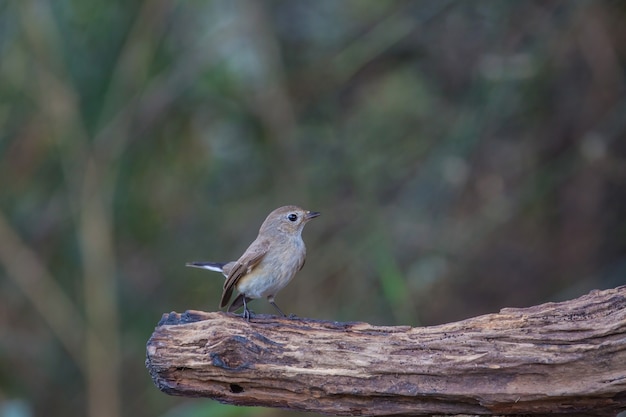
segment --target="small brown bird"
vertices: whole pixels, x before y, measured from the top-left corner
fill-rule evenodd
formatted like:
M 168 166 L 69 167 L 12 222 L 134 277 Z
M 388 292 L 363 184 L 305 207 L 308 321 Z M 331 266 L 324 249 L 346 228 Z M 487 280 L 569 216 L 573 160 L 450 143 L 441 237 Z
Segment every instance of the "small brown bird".
M 295 275 L 305 264 L 306 250 L 301 234 L 306 223 L 313 218 L 318 217 L 321 213 L 305 210 L 297 206 L 290 205 L 278 208 L 271 212 L 262 224 L 257 237 L 238 260 L 226 263 L 204 262 L 189 262 L 186 266 L 206 269 L 222 273 L 226 278 L 220 304 L 221 309 L 227 305 L 235 288 L 239 293 L 229 307 L 228 312 L 237 311 L 242 305 L 244 309 L 243 315 L 249 322 L 250 314 L 247 304 L 250 300 L 265 297 L 278 311 L 281 315 L 285 316 L 274 300 L 275 295 L 291 281 Z

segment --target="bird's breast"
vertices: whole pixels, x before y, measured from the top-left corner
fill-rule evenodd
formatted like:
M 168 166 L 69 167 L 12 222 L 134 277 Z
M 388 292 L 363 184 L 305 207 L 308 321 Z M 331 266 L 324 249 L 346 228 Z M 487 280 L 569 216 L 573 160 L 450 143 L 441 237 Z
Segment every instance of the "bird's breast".
M 252 271 L 241 277 L 237 285 L 237 290 L 250 298 L 261 298 L 274 295 L 283 288 L 290 282 L 301 267 L 306 255 L 306 249 L 301 239 L 284 244 L 275 245 L 269 248 L 268 252 L 261 261 Z

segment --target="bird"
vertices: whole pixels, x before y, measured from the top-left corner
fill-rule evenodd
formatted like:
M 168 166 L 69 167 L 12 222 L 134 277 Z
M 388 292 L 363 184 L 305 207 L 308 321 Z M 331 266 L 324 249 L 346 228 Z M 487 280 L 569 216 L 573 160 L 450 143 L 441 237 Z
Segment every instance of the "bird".
M 251 314 L 247 304 L 254 299 L 267 298 L 268 302 L 284 317 L 286 316 L 275 302 L 275 295 L 288 284 L 305 264 L 306 248 L 301 236 L 304 226 L 311 220 L 319 216 L 320 212 L 310 211 L 294 205 L 287 205 L 273 210 L 267 217 L 261 226 L 257 237 L 238 260 L 225 263 L 215 262 L 187 262 L 186 266 L 205 269 L 221 273 L 226 277 L 220 303 L 220 308 L 227 306 L 235 289 L 238 294 L 228 308 L 227 312 L 233 312 L 244 306 L 243 317 L 249 322 Z

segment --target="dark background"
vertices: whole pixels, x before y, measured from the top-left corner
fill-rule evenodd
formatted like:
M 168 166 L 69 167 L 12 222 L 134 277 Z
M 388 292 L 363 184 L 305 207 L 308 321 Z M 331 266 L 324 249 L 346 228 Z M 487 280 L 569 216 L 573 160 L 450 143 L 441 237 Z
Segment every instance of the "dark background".
M 210 416 L 277 415 L 277 411 L 223 406 L 209 400 L 174 398 L 158 392 L 144 367 L 145 344 L 162 313 L 192 309 L 216 311 L 223 282 L 218 274 L 183 267 L 188 260 L 235 260 L 253 239 L 266 214 L 280 205 L 295 204 L 324 213 L 303 231 L 309 254 L 306 266 L 276 300 L 285 311 L 305 317 L 385 324 L 432 325 L 499 310 L 576 297 L 594 289 L 626 284 L 626 3 L 621 1 L 238 1 L 17 0 L 0 2 L 0 416 Z M 255 301 L 251 307 L 258 312 L 272 312 L 266 301 Z

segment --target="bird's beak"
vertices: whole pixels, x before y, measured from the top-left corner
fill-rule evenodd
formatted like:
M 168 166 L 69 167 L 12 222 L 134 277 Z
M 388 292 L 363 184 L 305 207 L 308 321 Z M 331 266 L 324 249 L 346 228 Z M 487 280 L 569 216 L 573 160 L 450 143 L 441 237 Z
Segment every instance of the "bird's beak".
M 307 211 L 305 216 L 305 220 L 309 220 L 317 217 L 320 216 L 321 212 Z

